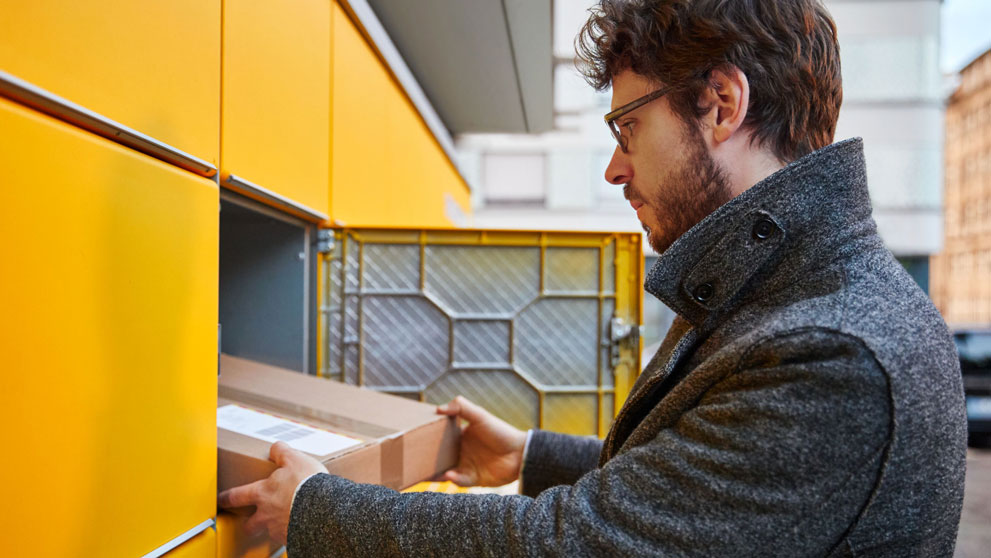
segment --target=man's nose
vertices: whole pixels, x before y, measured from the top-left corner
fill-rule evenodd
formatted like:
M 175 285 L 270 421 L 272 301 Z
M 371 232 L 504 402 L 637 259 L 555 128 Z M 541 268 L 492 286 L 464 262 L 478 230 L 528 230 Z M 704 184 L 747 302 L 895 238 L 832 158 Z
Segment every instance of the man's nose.
M 617 185 L 622 185 L 630 182 L 633 176 L 632 166 L 630 164 L 628 155 L 622 151 L 620 147 L 616 146 L 605 172 L 605 178 L 609 183 Z

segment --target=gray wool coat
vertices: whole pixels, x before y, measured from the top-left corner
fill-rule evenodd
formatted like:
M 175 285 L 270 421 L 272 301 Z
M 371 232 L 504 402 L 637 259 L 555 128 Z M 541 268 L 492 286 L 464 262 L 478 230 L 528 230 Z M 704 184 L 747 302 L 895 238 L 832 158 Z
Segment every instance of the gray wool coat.
M 952 556 L 962 504 L 966 443 L 964 400 L 956 351 L 946 327 L 933 305 L 883 245 L 871 215 L 861 140 L 854 139 L 829 146 L 794 162 L 727 203 L 684 234 L 658 260 L 647 275 L 645 288 L 679 314 L 661 347 L 637 381 L 604 442 L 539 431 L 530 439 L 519 496 L 403 493 L 320 474 L 300 486 L 291 513 L 287 547 L 292 558 L 327 556 L 479 556 L 944 557 Z

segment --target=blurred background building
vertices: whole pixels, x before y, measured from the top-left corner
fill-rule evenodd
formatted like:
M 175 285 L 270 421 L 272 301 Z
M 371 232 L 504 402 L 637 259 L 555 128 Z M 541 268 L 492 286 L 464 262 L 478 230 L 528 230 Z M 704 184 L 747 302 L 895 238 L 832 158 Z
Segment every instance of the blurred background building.
M 950 326 L 973 325 L 991 323 L 991 213 L 991 50 L 988 50 L 964 67 L 959 74 L 959 83 L 949 99 L 946 111 L 945 218 L 945 251 L 932 259 L 932 298 Z
M 869 183 L 881 236 L 925 291 L 929 288 L 929 256 L 941 249 L 943 220 L 942 199 L 943 90 L 939 62 L 941 0 L 830 0 L 825 2 L 837 24 L 842 55 L 844 101 L 835 138 L 864 137 Z M 463 134 L 455 137 L 462 173 L 473 186 L 474 225 L 480 227 L 640 231 L 640 225 L 618 187 L 605 182 L 604 172 L 615 146 L 601 117 L 610 109 L 610 92 L 597 93 L 583 81 L 574 66 L 574 39 L 586 19 L 591 0 L 555 0 L 553 7 L 553 130 L 539 134 Z M 660 341 L 674 315 L 653 297 L 645 297 L 644 347 L 648 351 Z M 645 243 L 647 267 L 657 258 Z

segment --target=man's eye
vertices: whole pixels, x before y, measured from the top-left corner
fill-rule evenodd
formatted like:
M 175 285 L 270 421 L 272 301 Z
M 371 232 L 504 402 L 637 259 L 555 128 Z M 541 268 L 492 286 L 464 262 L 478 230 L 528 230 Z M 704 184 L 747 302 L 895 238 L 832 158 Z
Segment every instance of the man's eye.
M 626 135 L 632 136 L 634 124 L 631 120 L 622 124 L 621 127 L 626 129 Z

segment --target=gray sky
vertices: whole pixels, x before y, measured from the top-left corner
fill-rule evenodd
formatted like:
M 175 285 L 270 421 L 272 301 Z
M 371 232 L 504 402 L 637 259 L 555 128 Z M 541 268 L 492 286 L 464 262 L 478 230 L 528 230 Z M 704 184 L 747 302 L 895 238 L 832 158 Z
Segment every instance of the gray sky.
M 945 0 L 942 8 L 941 37 L 941 69 L 945 72 L 955 72 L 982 52 L 991 47 L 991 0 Z

